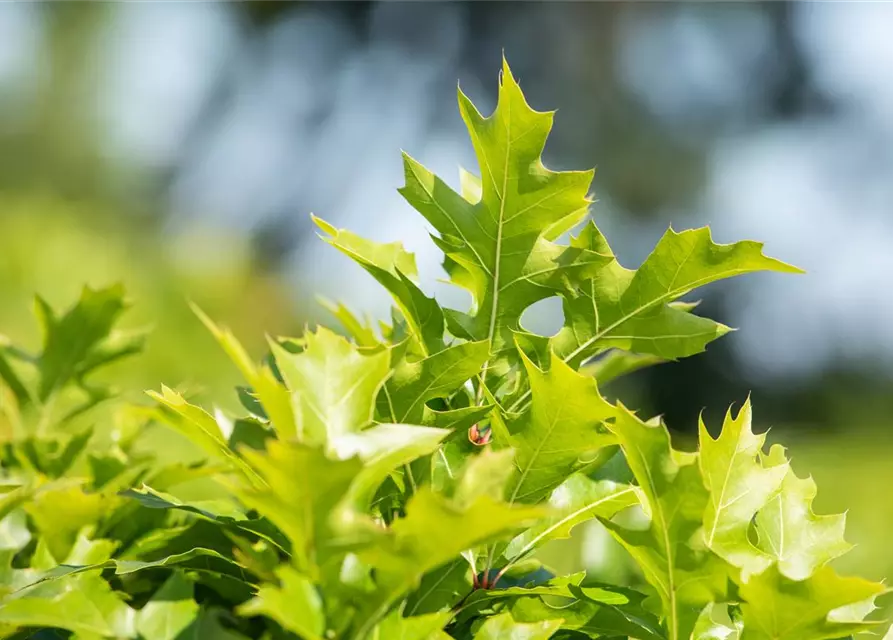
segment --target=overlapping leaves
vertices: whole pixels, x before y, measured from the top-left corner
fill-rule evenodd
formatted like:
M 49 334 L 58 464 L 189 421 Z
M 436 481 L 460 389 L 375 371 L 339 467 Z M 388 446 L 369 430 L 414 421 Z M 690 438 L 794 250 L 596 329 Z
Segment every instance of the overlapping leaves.
M 493 354 L 512 348 L 512 331 L 519 328 L 518 321 L 526 307 L 567 287 L 569 277 L 580 277 L 610 259 L 587 249 L 556 245 L 550 241 L 585 217 L 590 201 L 586 198 L 594 172 L 552 172 L 540 161 L 554 114 L 534 111 L 528 105 L 507 64 L 503 67 L 496 111 L 485 119 L 460 89 L 458 108 L 468 129 L 481 170 L 480 198 L 473 202 L 461 196 L 407 154 L 403 154 L 406 183 L 400 192 L 440 234 L 437 243 L 446 255 L 445 266 L 453 282 L 471 291 L 475 306 L 470 314 L 451 312 L 448 316 L 451 331 L 462 338 L 490 341 Z
M 838 638 L 876 625 L 863 619 L 873 610 L 873 598 L 886 590 L 882 585 L 836 575 L 825 563 L 850 549 L 843 539 L 843 516 L 815 516 L 810 507 L 815 491 L 814 483 L 797 479 L 778 445 L 767 455 L 762 452 L 765 436 L 752 433 L 751 408 L 748 400 L 735 417 L 730 410 L 718 438 L 712 438 L 703 422 L 700 428 L 700 452 L 693 454 L 673 450 L 665 426 L 643 422 L 624 408 L 610 427 L 618 438 L 644 498 L 642 505 L 649 518 L 648 529 L 630 528 L 608 520 L 605 525 L 629 551 L 658 596 L 668 638 L 711 637 L 772 638 Z M 721 627 L 707 621 L 714 608 L 721 603 L 739 606 L 744 613 L 742 628 Z M 736 592 L 728 589 L 728 581 L 738 584 Z
M 557 240 L 587 218 L 592 171 L 553 172 L 540 160 L 555 114 L 533 111 L 505 63 L 495 112 L 484 118 L 460 90 L 458 103 L 478 160 L 480 178 L 463 171 L 458 194 L 407 154 L 403 195 L 433 226 L 449 280 L 472 293 L 471 310 L 444 309 L 418 286 L 415 259 L 397 242 L 375 243 L 315 218 L 328 242 L 359 264 L 392 295 L 395 307 L 390 323 L 369 324 L 338 303 L 328 305 L 352 339 L 322 328 L 270 342 L 270 355 L 259 365 L 228 331 L 197 312 L 246 380 L 238 392 L 247 416 L 201 408 L 183 391 L 163 386 L 154 403 L 94 446 L 94 429 L 69 429 L 71 421 L 111 395 L 86 379 L 93 370 L 139 348 L 139 335 L 116 332 L 112 325 L 125 306 L 121 289 L 86 290 L 78 304 L 61 316 L 38 302 L 46 340 L 37 357 L 0 343 L 0 630 L 0 638 L 57 628 L 81 638 L 256 638 L 458 640 L 630 637 L 649 640 L 838 638 L 873 628 L 868 618 L 883 585 L 837 575 L 826 563 L 847 551 L 843 515 L 814 515 L 815 483 L 795 476 L 781 446 L 765 451 L 765 436 L 753 433 L 750 402 L 727 417 L 717 438 L 700 423 L 698 453 L 677 451 L 665 426 L 604 398 L 598 386 L 638 368 L 698 353 L 729 328 L 693 313 L 696 305 L 679 299 L 706 283 L 759 270 L 798 271 L 763 254 L 759 243 L 715 244 L 708 230 L 668 231 L 638 269 L 623 268 L 591 220 L 564 245 Z M 535 557 L 541 547 L 596 519 L 625 547 L 642 572 L 641 589 L 597 583 L 582 573 L 556 576 Z M 529 305 L 555 295 L 563 300 L 566 325 L 551 339 L 525 332 L 519 321 Z M 633 481 L 595 479 L 594 472 L 620 452 Z M 166 428 L 170 446 L 148 448 L 143 436 Z M 81 400 L 63 413 L 52 408 L 72 390 Z

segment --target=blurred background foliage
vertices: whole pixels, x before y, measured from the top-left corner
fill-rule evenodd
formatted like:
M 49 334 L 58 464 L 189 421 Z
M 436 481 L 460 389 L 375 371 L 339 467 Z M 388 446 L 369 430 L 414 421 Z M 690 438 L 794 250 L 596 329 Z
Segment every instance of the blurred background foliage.
M 239 379 L 227 360 L 188 306 L 189 300 L 232 326 L 257 353 L 265 348 L 265 333 L 278 334 L 296 330 L 294 309 L 289 299 L 289 291 L 276 277 L 258 268 L 249 244 L 240 237 L 206 228 L 162 239 L 150 219 L 130 219 L 98 209 L 105 204 L 67 201 L 52 195 L 26 195 L 0 196 L 0 255 L 4 256 L 0 264 L 0 326 L 5 336 L 28 349 L 40 341 L 33 312 L 36 293 L 61 312 L 75 302 L 84 284 L 96 288 L 122 282 L 132 305 L 122 321 L 126 328 L 151 330 L 145 353 L 137 359 L 130 359 L 100 376 L 114 381 L 115 386 L 137 400 L 142 389 L 155 388 L 162 382 L 224 403 L 228 392 Z
M 498 65 L 503 49 L 535 108 L 560 108 L 545 159 L 559 169 L 597 166 L 595 218 L 624 262 L 635 267 L 667 226 L 682 228 L 711 224 L 719 241 L 765 240 L 767 253 L 807 268 L 807 277 L 756 276 L 710 289 L 702 311 L 740 329 L 699 357 L 641 372 L 614 390 L 650 413 L 662 413 L 681 439 L 693 433 L 700 411 L 715 426 L 729 405 L 752 392 L 758 421 L 790 447 L 798 472 L 812 472 L 819 483 L 819 510 L 849 510 L 855 551 L 846 566 L 876 579 L 893 575 L 885 534 L 893 524 L 893 503 L 883 498 L 890 470 L 893 357 L 893 298 L 888 294 L 893 262 L 893 88 L 887 76 L 893 62 L 893 5 L 845 3 L 265 3 L 171 3 L 124 4 L 12 3 L 0 5 L 0 332 L 27 346 L 37 343 L 29 310 L 38 291 L 55 306 L 71 304 L 83 284 L 124 283 L 135 303 L 126 324 L 155 327 L 146 356 L 115 368 L 117 384 L 135 392 L 164 382 L 194 390 L 227 407 L 235 375 L 185 303 L 190 299 L 230 327 L 260 356 L 266 334 L 291 333 L 325 316 L 313 298 L 315 291 L 382 318 L 388 301 L 361 270 L 314 238 L 309 212 L 378 240 L 403 239 L 417 254 L 422 279 L 446 304 L 463 304 L 462 296 L 438 283 L 438 261 L 423 224 L 395 192 L 402 181 L 399 149 L 404 148 L 447 179 L 476 165 L 455 107 L 455 79 L 478 105 L 493 107 Z M 608 573 L 601 536 L 594 528 L 579 536 L 583 544 L 554 553 L 556 563 L 581 560 Z M 527 319 L 532 327 L 546 333 L 560 324 L 560 307 L 546 300 Z

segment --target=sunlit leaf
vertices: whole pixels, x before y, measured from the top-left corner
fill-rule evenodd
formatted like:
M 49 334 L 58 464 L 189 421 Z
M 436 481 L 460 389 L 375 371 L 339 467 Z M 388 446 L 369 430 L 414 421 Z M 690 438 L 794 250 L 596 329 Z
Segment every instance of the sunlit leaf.
M 162 392 L 147 391 L 148 395 L 161 404 L 163 408 L 159 415 L 165 424 L 177 430 L 198 446 L 209 456 L 225 463 L 252 480 L 257 480 L 257 475 L 249 465 L 229 447 L 227 440 L 215 418 L 201 408 L 187 402 L 180 394 L 163 385 Z
M 342 303 L 336 303 L 324 298 L 319 298 L 320 303 L 337 319 L 348 333 L 360 347 L 373 348 L 379 345 L 380 342 L 370 321 L 358 318 L 351 310 Z
M 395 610 L 380 623 L 373 632 L 373 637 L 397 640 L 430 640 L 433 634 L 443 628 L 453 615 L 449 612 L 435 613 L 410 617 L 403 617 L 399 610 Z
M 730 563 L 741 569 L 744 581 L 752 573 L 759 573 L 771 564 L 773 558 L 750 541 L 749 532 L 755 515 L 776 495 L 789 468 L 786 462 L 763 467 L 760 454 L 766 434 L 755 435 L 751 427 L 752 413 L 749 398 L 734 419 L 730 410 L 727 414 L 719 437 L 714 441 L 702 420 L 699 427 L 700 456 L 699 461 L 703 479 L 710 496 L 704 518 L 704 533 L 706 545 Z
M 85 527 L 96 524 L 119 498 L 99 493 L 86 492 L 79 482 L 71 481 L 64 481 L 53 486 L 45 488 L 36 494 L 33 500 L 24 505 L 24 510 L 33 521 L 52 555 L 60 562 L 67 557 L 75 543 L 79 532 Z
M 297 417 L 297 435 L 300 440 L 310 443 L 324 443 L 334 437 L 359 431 L 372 421 L 376 396 L 388 375 L 390 357 L 387 351 L 369 354 L 362 354 L 356 346 L 327 329 L 320 328 L 315 332 L 305 333 L 305 349 L 300 353 L 291 353 L 275 343 L 272 348 L 279 370 L 282 374 L 292 395 Z
M 193 598 L 193 585 L 180 573 L 175 571 L 138 613 L 136 619 L 136 629 L 144 640 L 175 640 L 186 628 L 190 626 L 198 615 L 199 607 Z
M 515 620 L 530 622 L 541 620 L 561 620 L 560 629 L 584 634 L 588 637 L 627 637 L 645 640 L 666 640 L 657 618 L 641 606 L 645 597 L 628 590 L 609 591 L 602 589 L 585 589 L 597 597 L 586 598 L 582 589 L 572 584 L 568 588 L 570 593 L 580 595 L 572 600 L 564 599 L 545 599 L 539 596 L 519 598 L 511 603 L 510 610 Z
M 738 629 L 728 624 L 714 620 L 714 611 L 719 608 L 713 602 L 706 606 L 699 616 L 692 634 L 692 640 L 738 640 L 740 634 Z
M 416 424 L 424 423 L 426 419 L 426 402 L 451 395 L 468 380 L 478 374 L 489 356 L 488 346 L 486 342 L 471 342 L 452 346 L 419 361 L 411 362 L 404 360 L 398 363 L 391 378 L 386 383 L 379 400 L 380 412 L 394 422 Z
M 469 200 L 457 193 L 410 156 L 404 153 L 405 185 L 400 192 L 440 234 L 436 244 L 445 252 L 445 267 L 453 283 L 470 290 L 475 304 L 471 314 L 449 313 L 450 331 L 469 340 L 488 340 L 495 355 L 513 349 L 512 331 L 520 329 L 520 318 L 524 310 L 537 301 L 555 295 L 567 287 L 568 279 L 605 264 L 611 258 L 586 249 L 555 245 L 547 235 L 549 227 L 583 219 L 591 202 L 587 197 L 593 171 L 553 172 L 543 166 L 541 156 L 553 119 L 553 112 L 541 113 L 530 109 L 508 65 L 504 62 L 496 111 L 485 119 L 460 90 L 459 107 L 471 138 L 481 171 L 480 199 Z M 473 198 L 476 194 L 466 188 L 466 195 Z
M 781 490 L 756 516 L 759 547 L 777 561 L 779 570 L 785 576 L 793 580 L 802 580 L 808 577 L 819 567 L 850 550 L 853 546 L 844 540 L 845 514 L 818 516 L 812 512 L 812 503 L 817 491 L 815 483 L 811 478 L 800 479 L 789 468 L 781 484 Z M 775 445 L 767 459 L 766 464 L 782 464 L 776 461 L 784 457 L 781 447 Z
M 277 571 L 279 585 L 262 585 L 254 598 L 237 609 L 239 615 L 248 616 L 265 615 L 277 621 L 283 628 L 296 634 L 305 640 L 321 640 L 325 627 L 325 621 L 322 600 L 312 581 L 291 567 L 284 565 Z
M 636 270 L 625 269 L 615 260 L 580 286 L 578 295 L 565 297 L 565 327 L 551 340 L 554 350 L 568 362 L 579 363 L 605 349 L 613 348 L 670 359 L 686 357 L 704 350 L 706 344 L 728 332 L 729 328 L 670 303 L 697 288 L 718 280 L 757 271 L 767 270 L 798 273 L 799 269 L 763 255 L 761 243 L 746 241 L 723 246 L 714 242 L 707 227 L 679 232 L 669 229 L 642 265 Z M 571 244 L 613 256 L 604 238 L 591 222 Z
M 511 423 L 508 432 L 502 434 L 494 426 L 495 438 L 515 451 L 516 473 L 508 485 L 506 498 L 511 502 L 539 502 L 574 472 L 581 457 L 597 449 L 614 444 L 618 441 L 602 426 L 605 420 L 614 416 L 615 408 L 600 395 L 593 379 L 576 372 L 558 358 L 553 356 L 549 371 L 542 371 L 524 356 L 524 364 L 533 392 L 533 401 L 529 411 Z
M 636 487 L 621 485 L 611 481 L 594 481 L 576 473 L 552 492 L 548 504 L 551 508 L 551 515 L 510 542 L 505 554 L 511 558 L 521 558 L 551 540 L 569 537 L 573 528 L 579 524 L 597 517 L 610 518 L 623 509 L 639 503 L 639 495 Z
M 360 557 L 374 567 L 380 592 L 370 605 L 366 625 L 370 624 L 398 598 L 418 585 L 423 575 L 449 562 L 466 550 L 512 533 L 536 520 L 543 512 L 535 507 L 513 507 L 486 497 L 482 497 L 463 508 L 437 495 L 428 488 L 422 488 L 411 497 L 406 509 L 406 517 L 396 520 L 376 544 L 360 551 Z
M 20 597 L 0 603 L 0 625 L 9 625 L 13 627 L 48 627 L 68 630 L 73 632 L 103 637 L 136 638 L 136 612 L 128 606 L 118 594 L 99 576 L 99 572 L 89 572 L 68 579 L 39 584 Z
M 276 525 L 290 540 L 297 568 L 311 572 L 317 564 L 318 556 L 324 549 L 324 542 L 332 536 L 331 519 L 335 508 L 346 496 L 351 485 L 362 469 L 362 464 L 358 458 L 347 460 L 332 460 L 322 450 L 295 443 L 271 441 L 266 452 L 245 451 L 246 459 L 264 480 L 264 486 L 247 485 L 237 488 L 237 494 L 243 503 L 256 510 Z
M 562 620 L 546 620 L 530 623 L 516 622 L 509 613 L 504 613 L 488 619 L 474 636 L 475 640 L 500 640 L 504 639 L 519 640 L 548 640 L 561 626 Z
M 741 589 L 744 629 L 741 640 L 774 640 L 784 638 L 796 638 L 804 640 L 819 640 L 842 637 L 876 628 L 877 623 L 863 621 L 865 613 L 871 612 L 873 599 L 887 590 L 883 585 L 856 578 L 842 578 L 827 566 L 819 569 L 807 579 L 799 581 L 791 580 L 780 574 L 775 565 L 759 575 L 752 577 Z
M 434 299 L 425 295 L 411 279 L 417 276 L 415 258 L 398 242 L 383 244 L 364 239 L 349 231 L 337 228 L 314 216 L 313 221 L 327 234 L 325 240 L 358 263 L 388 290 L 419 342 L 424 355 L 436 353 L 443 348 L 444 322 L 443 311 Z M 355 328 L 356 322 L 348 322 Z
M 263 408 L 264 416 L 269 419 L 282 438 L 294 438 L 297 434 L 296 419 L 287 389 L 277 380 L 268 366 L 257 366 L 229 329 L 218 326 L 195 305 L 193 310 L 225 351 L 251 387 L 251 391 Z
M 703 607 L 713 601 L 721 601 L 725 596 L 727 578 L 725 562 L 705 549 L 699 549 L 691 544 L 702 525 L 704 511 L 709 500 L 695 458 L 672 449 L 668 432 L 662 424 L 648 425 L 622 406 L 614 422 L 608 426 L 616 435 L 630 467 L 646 500 L 645 507 L 650 516 L 649 529 L 631 529 L 607 520 L 602 521 L 633 557 L 660 598 L 669 640 L 680 640 L 688 638 Z

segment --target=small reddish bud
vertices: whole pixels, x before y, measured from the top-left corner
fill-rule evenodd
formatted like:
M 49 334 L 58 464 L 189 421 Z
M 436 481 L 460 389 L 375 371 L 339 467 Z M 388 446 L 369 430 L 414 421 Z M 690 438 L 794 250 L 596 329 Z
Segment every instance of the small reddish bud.
M 469 429 L 468 436 L 470 442 L 477 446 L 485 446 L 491 441 L 492 435 L 490 427 L 488 426 L 481 428 L 476 424 Z

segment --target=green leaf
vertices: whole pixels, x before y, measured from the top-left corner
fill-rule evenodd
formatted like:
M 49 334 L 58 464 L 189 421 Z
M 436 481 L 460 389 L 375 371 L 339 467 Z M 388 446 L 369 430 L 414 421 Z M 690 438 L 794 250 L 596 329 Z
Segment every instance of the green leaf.
M 493 405 L 486 404 L 479 406 L 473 406 L 443 411 L 438 411 L 425 407 L 421 424 L 434 427 L 460 432 L 466 430 L 486 417 L 493 410 Z
M 320 304 L 330 312 L 341 324 L 348 333 L 360 347 L 371 348 L 378 347 L 381 343 L 372 327 L 371 322 L 367 319 L 360 319 L 355 315 L 342 303 L 336 303 L 321 297 L 317 297 Z
M 123 491 L 118 495 L 136 500 L 143 506 L 152 509 L 175 509 L 190 512 L 214 520 L 221 518 L 229 518 L 239 520 L 246 518 L 239 509 L 238 505 L 231 501 L 214 500 L 204 501 L 191 501 L 187 503 L 170 494 L 159 491 L 144 484 L 137 489 L 130 489 Z
M 37 309 L 44 328 L 44 347 L 38 359 L 40 378 L 38 394 L 42 401 L 47 399 L 52 392 L 76 377 L 82 377 L 99 366 L 140 348 L 142 342 L 109 342 L 120 340 L 110 336 L 114 323 L 126 307 L 123 286 L 117 285 L 108 288 L 95 290 L 84 286 L 79 302 L 58 319 L 42 299 L 37 298 Z
M 319 327 L 316 333 L 306 332 L 304 352 L 290 353 L 277 344 L 271 345 L 277 365 L 291 393 L 298 420 L 297 436 L 300 440 L 310 443 L 324 443 L 334 437 L 359 431 L 372 421 L 376 397 L 390 371 L 390 354 L 384 350 L 364 356 L 356 346 L 329 330 Z
M 544 601 L 543 597 L 522 597 L 511 603 L 510 610 L 515 620 L 529 622 L 544 620 L 562 620 L 561 629 L 585 634 L 589 637 L 625 637 L 643 640 L 665 640 L 665 636 L 660 632 L 658 620 L 641 606 L 645 596 L 626 589 L 580 588 L 572 584 L 568 588 L 578 598 Z M 585 597 L 585 593 L 591 593 L 595 598 Z
M 150 600 L 136 615 L 136 629 L 144 640 L 176 640 L 184 630 L 192 624 L 199 612 L 198 604 L 193 600 L 193 585 L 176 570 L 154 594 Z
M 320 555 L 325 551 L 325 543 L 332 535 L 332 518 L 337 515 L 335 508 L 343 499 L 362 468 L 362 463 L 356 458 L 349 460 L 331 460 L 321 450 L 296 443 L 270 441 L 266 452 L 247 450 L 243 453 L 247 460 L 265 481 L 265 486 L 236 486 L 237 497 L 248 507 L 254 509 L 275 524 L 292 543 L 292 552 L 297 568 L 312 575 Z
M 765 440 L 765 434 L 755 435 L 751 429 L 752 415 L 751 404 L 748 398 L 735 418 L 729 409 L 719 437 L 714 441 L 703 422 L 699 420 L 700 467 L 704 482 L 710 495 L 704 517 L 704 533 L 706 546 L 737 568 L 742 569 L 742 579 L 746 581 L 749 575 L 762 572 L 772 563 L 773 557 L 752 543 L 748 535 L 754 516 L 776 495 L 789 468 L 787 463 L 764 467 L 759 457 Z
M 135 622 L 135 612 L 109 586 L 96 572 L 81 574 L 67 579 L 37 585 L 20 597 L 0 603 L 0 624 L 15 627 L 47 627 L 69 630 L 73 633 L 120 638 L 132 638 L 136 637 Z
M 109 559 L 117 544 L 109 540 L 90 540 L 82 536 L 79 540 L 80 548 L 76 547 L 62 564 L 56 564 L 49 570 L 32 572 L 27 580 L 16 585 L 15 591 L 20 591 L 38 585 L 76 575 L 107 569 L 114 569 L 115 575 L 124 576 L 145 570 L 177 566 L 194 571 L 210 571 L 207 559 L 211 558 L 231 564 L 239 572 L 242 568 L 233 560 L 212 549 L 194 548 L 182 553 L 168 555 L 153 561 L 148 561 L 121 559 Z M 197 558 L 202 558 L 202 563 L 190 563 Z M 132 555 L 132 549 L 127 552 Z
M 513 473 L 513 452 L 507 449 L 496 451 L 488 449 L 475 456 L 469 457 L 456 484 L 453 499 L 457 504 L 464 507 L 471 505 L 480 498 L 485 497 L 495 500 L 501 500 L 505 492 L 506 484 Z
M 703 610 L 699 616 L 692 634 L 692 640 L 737 640 L 739 637 L 739 630 L 723 622 L 717 622 L 714 618 L 714 611 L 720 608 L 715 603 L 709 603 Z
M 679 232 L 669 229 L 638 270 L 628 270 L 615 261 L 580 286 L 578 296 L 565 298 L 565 326 L 551 341 L 556 353 L 574 366 L 599 352 L 612 348 L 669 359 L 684 357 L 703 351 L 706 344 L 728 332 L 729 328 L 714 321 L 691 314 L 687 308 L 672 306 L 671 302 L 699 287 L 725 278 L 763 270 L 799 273 L 798 269 L 762 254 L 762 244 L 750 241 L 724 245 L 714 243 L 707 227 Z M 571 244 L 575 246 L 585 247 L 611 255 L 606 242 L 594 225 L 589 224 Z
M 148 569 L 174 566 L 188 563 L 195 558 L 215 558 L 229 563 L 236 564 L 233 560 L 224 556 L 212 549 L 197 547 L 185 552 L 166 556 L 156 560 L 148 561 L 121 559 L 111 560 L 108 564 L 115 567 L 115 574 L 120 575 L 125 575 Z
M 811 478 L 800 479 L 789 468 L 781 485 L 781 490 L 756 516 L 756 525 L 760 549 L 777 560 L 780 573 L 793 580 L 802 580 L 813 574 L 817 568 L 849 551 L 852 547 L 844 538 L 846 519 L 845 514 L 818 516 L 812 512 L 812 503 L 817 491 L 815 483 Z M 767 458 L 767 464 L 781 465 L 777 461 L 784 458 L 782 447 L 775 445 Z
M 263 408 L 265 415 L 282 438 L 293 438 L 297 436 L 296 420 L 288 390 L 280 384 L 269 367 L 265 365 L 258 367 L 229 329 L 218 326 L 194 304 L 192 309 L 214 337 L 239 370 L 252 389 L 253 393 Z
M 221 621 L 229 616 L 220 608 L 209 607 L 201 609 L 198 616 L 194 622 L 187 630 L 183 632 L 178 640 L 204 640 L 208 639 L 219 640 L 248 640 L 246 636 L 224 626 Z
M 173 496 L 155 490 L 143 484 L 140 490 L 128 490 L 121 493 L 122 496 L 134 499 L 142 506 L 151 509 L 182 511 L 195 514 L 226 527 L 235 533 L 257 536 L 283 551 L 288 549 L 289 543 L 286 537 L 267 520 L 246 518 L 243 512 L 235 508 L 229 510 L 218 500 L 185 503 Z M 131 557 L 140 557 L 138 553 L 134 555 L 134 549 L 139 549 L 141 543 L 152 544 L 154 537 L 150 534 L 141 538 L 139 542 L 128 550 L 127 555 Z M 159 529 L 154 532 L 163 540 L 171 533 L 176 534 L 177 529 Z M 194 524 L 201 524 L 203 520 L 196 520 Z
M 68 437 L 63 435 L 50 438 L 42 437 L 29 437 L 13 444 L 17 458 L 35 471 L 53 478 L 58 478 L 64 475 L 86 448 L 93 434 L 93 430 L 88 428 Z
M 445 266 L 452 282 L 471 291 L 475 306 L 470 316 L 453 312 L 448 319 L 452 333 L 469 340 L 488 340 L 493 355 L 513 349 L 512 332 L 520 329 L 519 320 L 524 310 L 536 301 L 559 294 L 568 286 L 568 278 L 598 267 L 610 259 L 589 250 L 555 245 L 546 237 L 549 227 L 581 221 L 591 201 L 586 197 L 594 172 L 553 172 L 542 166 L 541 155 L 552 125 L 553 113 L 534 112 L 528 105 L 508 66 L 504 61 L 496 111 L 485 119 L 460 89 L 459 108 L 470 134 L 482 175 L 480 199 L 466 199 L 409 156 L 404 153 L 405 185 L 399 192 L 430 222 L 441 236 L 435 240 L 446 255 Z
M 510 613 L 504 613 L 487 619 L 487 620 L 474 636 L 475 640 L 548 640 L 561 626 L 563 620 L 546 620 L 530 623 L 515 622 Z
M 568 599 L 575 599 L 574 594 L 570 591 L 571 587 L 579 585 L 585 579 L 585 572 L 578 573 L 557 577 L 540 584 L 533 584 L 495 589 L 477 589 L 465 598 L 457 612 L 456 622 L 460 624 L 478 617 L 486 610 L 496 608 L 494 603 L 500 603 L 502 609 L 509 607 L 517 601 L 545 596 L 549 598 L 551 602 L 559 602 L 563 604 L 568 604 Z M 543 616 L 543 619 L 553 619 L 561 614 Z M 534 618 L 528 618 L 524 620 L 533 622 Z
M 89 372 L 117 361 L 128 356 L 138 354 L 143 350 L 149 334 L 149 329 L 145 328 L 130 330 L 113 330 L 102 340 L 98 342 L 80 362 L 77 368 L 77 375 L 82 376 Z
M 360 555 L 377 569 L 380 581 L 383 585 L 394 585 L 402 592 L 415 585 L 423 574 L 451 560 L 463 551 L 514 531 L 542 516 L 542 510 L 534 507 L 512 507 L 483 496 L 464 508 L 460 508 L 426 488 L 422 488 L 409 500 L 406 517 L 395 521 L 388 530 L 388 534 L 373 548 L 362 551 Z
M 107 561 L 119 546 L 117 541 L 99 538 L 93 538 L 87 535 L 85 531 L 81 531 L 78 536 L 73 547 L 67 557 L 63 560 L 63 564 L 68 565 L 99 563 Z
M 819 569 L 807 579 L 798 581 L 790 580 L 779 573 L 777 566 L 772 566 L 763 573 L 753 577 L 740 588 L 744 626 L 741 640 L 778 640 L 782 639 L 815 640 L 837 638 L 872 630 L 879 623 L 863 621 L 864 615 L 872 610 L 874 597 L 888 590 L 883 585 L 856 578 L 838 576 L 832 569 L 825 567 Z
M 515 452 L 516 472 L 508 484 L 507 495 L 509 502 L 539 502 L 574 472 L 581 457 L 596 450 L 616 443 L 616 438 L 600 427 L 604 422 L 615 414 L 615 407 L 600 396 L 594 379 L 576 372 L 558 358 L 553 356 L 549 371 L 543 372 L 521 353 L 534 396 L 530 410 L 512 423 L 503 435 L 495 424 L 494 435 L 498 444 L 511 447 Z
M 576 525 L 597 517 L 609 519 L 622 510 L 639 503 L 638 489 L 632 486 L 619 484 L 609 480 L 594 481 L 580 474 L 574 474 L 552 492 L 548 502 L 551 512 L 549 516 L 514 539 L 506 550 L 506 555 L 514 560 L 519 559 L 551 540 L 568 538 Z
M 424 424 L 427 408 L 425 403 L 436 398 L 444 398 L 450 396 L 468 380 L 479 374 L 489 355 L 488 343 L 484 342 L 470 342 L 452 346 L 421 360 L 413 362 L 402 360 L 396 365 L 392 377 L 388 379 L 379 400 L 381 413 L 396 423 Z
M 181 433 L 197 445 L 209 456 L 223 462 L 252 481 L 259 481 L 257 474 L 244 460 L 231 450 L 218 422 L 204 410 L 187 402 L 180 394 L 165 386 L 162 386 L 162 394 L 150 390 L 146 393 L 165 408 L 159 412 L 159 417 L 168 425 Z
M 409 499 L 406 509 L 406 517 L 396 520 L 372 545 L 357 552 L 360 558 L 375 568 L 379 592 L 376 598 L 371 602 L 359 638 L 363 636 L 396 599 L 418 585 L 423 575 L 451 561 L 464 551 L 512 533 L 536 520 L 543 512 L 535 507 L 514 508 L 485 496 L 464 508 L 436 494 L 428 487 L 423 487 Z
M 31 540 L 32 536 L 27 526 L 25 515 L 23 511 L 19 510 L 13 510 L 4 516 L 0 512 L 0 552 L 5 551 L 12 551 L 17 552 L 22 548 Z
M 399 610 L 395 610 L 377 626 L 372 635 L 373 640 L 430 640 L 433 634 L 442 629 L 449 621 L 452 616 L 451 612 L 441 612 L 403 618 Z
M 463 558 L 458 558 L 424 575 L 418 587 L 407 596 L 405 612 L 411 616 L 440 611 L 451 608 L 461 597 L 469 592 L 472 586 L 469 563 Z
M 410 278 L 415 277 L 417 273 L 414 255 L 405 250 L 400 242 L 383 244 L 364 239 L 349 231 L 337 228 L 313 215 L 313 220 L 328 236 L 323 239 L 350 257 L 359 264 L 390 292 L 396 304 L 418 340 L 424 354 L 433 354 L 444 348 L 444 313 L 433 297 L 426 296 Z
M 613 423 L 607 425 L 618 439 L 627 461 L 646 499 L 645 507 L 650 517 L 650 525 L 647 530 L 630 529 L 606 520 L 602 522 L 630 553 L 641 568 L 647 581 L 653 586 L 659 595 L 669 640 L 680 640 L 688 638 L 703 607 L 711 601 L 723 601 L 726 589 L 726 566 L 718 557 L 691 544 L 702 524 L 709 497 L 701 478 L 694 456 L 672 450 L 668 431 L 662 424 L 652 425 L 643 422 L 622 405 Z
M 355 434 L 349 434 L 335 439 L 332 444 L 335 454 L 343 460 L 358 455 L 365 465 L 350 486 L 350 501 L 356 509 L 362 512 L 366 511 L 377 489 L 386 478 L 396 469 L 436 450 L 442 441 L 450 433 L 445 430 L 411 425 L 395 424 L 382 424 Z
M 294 633 L 305 640 L 321 640 L 325 629 L 325 618 L 322 599 L 312 581 L 291 566 L 283 565 L 276 572 L 279 579 L 279 585 L 264 585 L 259 588 L 256 597 L 236 609 L 239 615 L 248 617 L 262 615 L 273 619 L 285 629 Z
M 230 423 L 232 426 L 232 430 L 227 440 L 227 444 L 231 449 L 238 450 L 242 447 L 246 447 L 257 450 L 264 449 L 266 441 L 275 437 L 275 432 L 264 422 L 255 418 L 242 418 Z M 221 417 L 219 414 L 216 419 L 221 422 Z
M 74 480 L 65 480 L 51 486 L 43 488 L 33 499 L 24 505 L 24 509 L 31 519 L 53 557 L 60 563 L 69 555 L 77 539 L 78 534 L 84 527 L 95 525 L 119 498 L 99 493 L 86 493 L 81 484 Z

